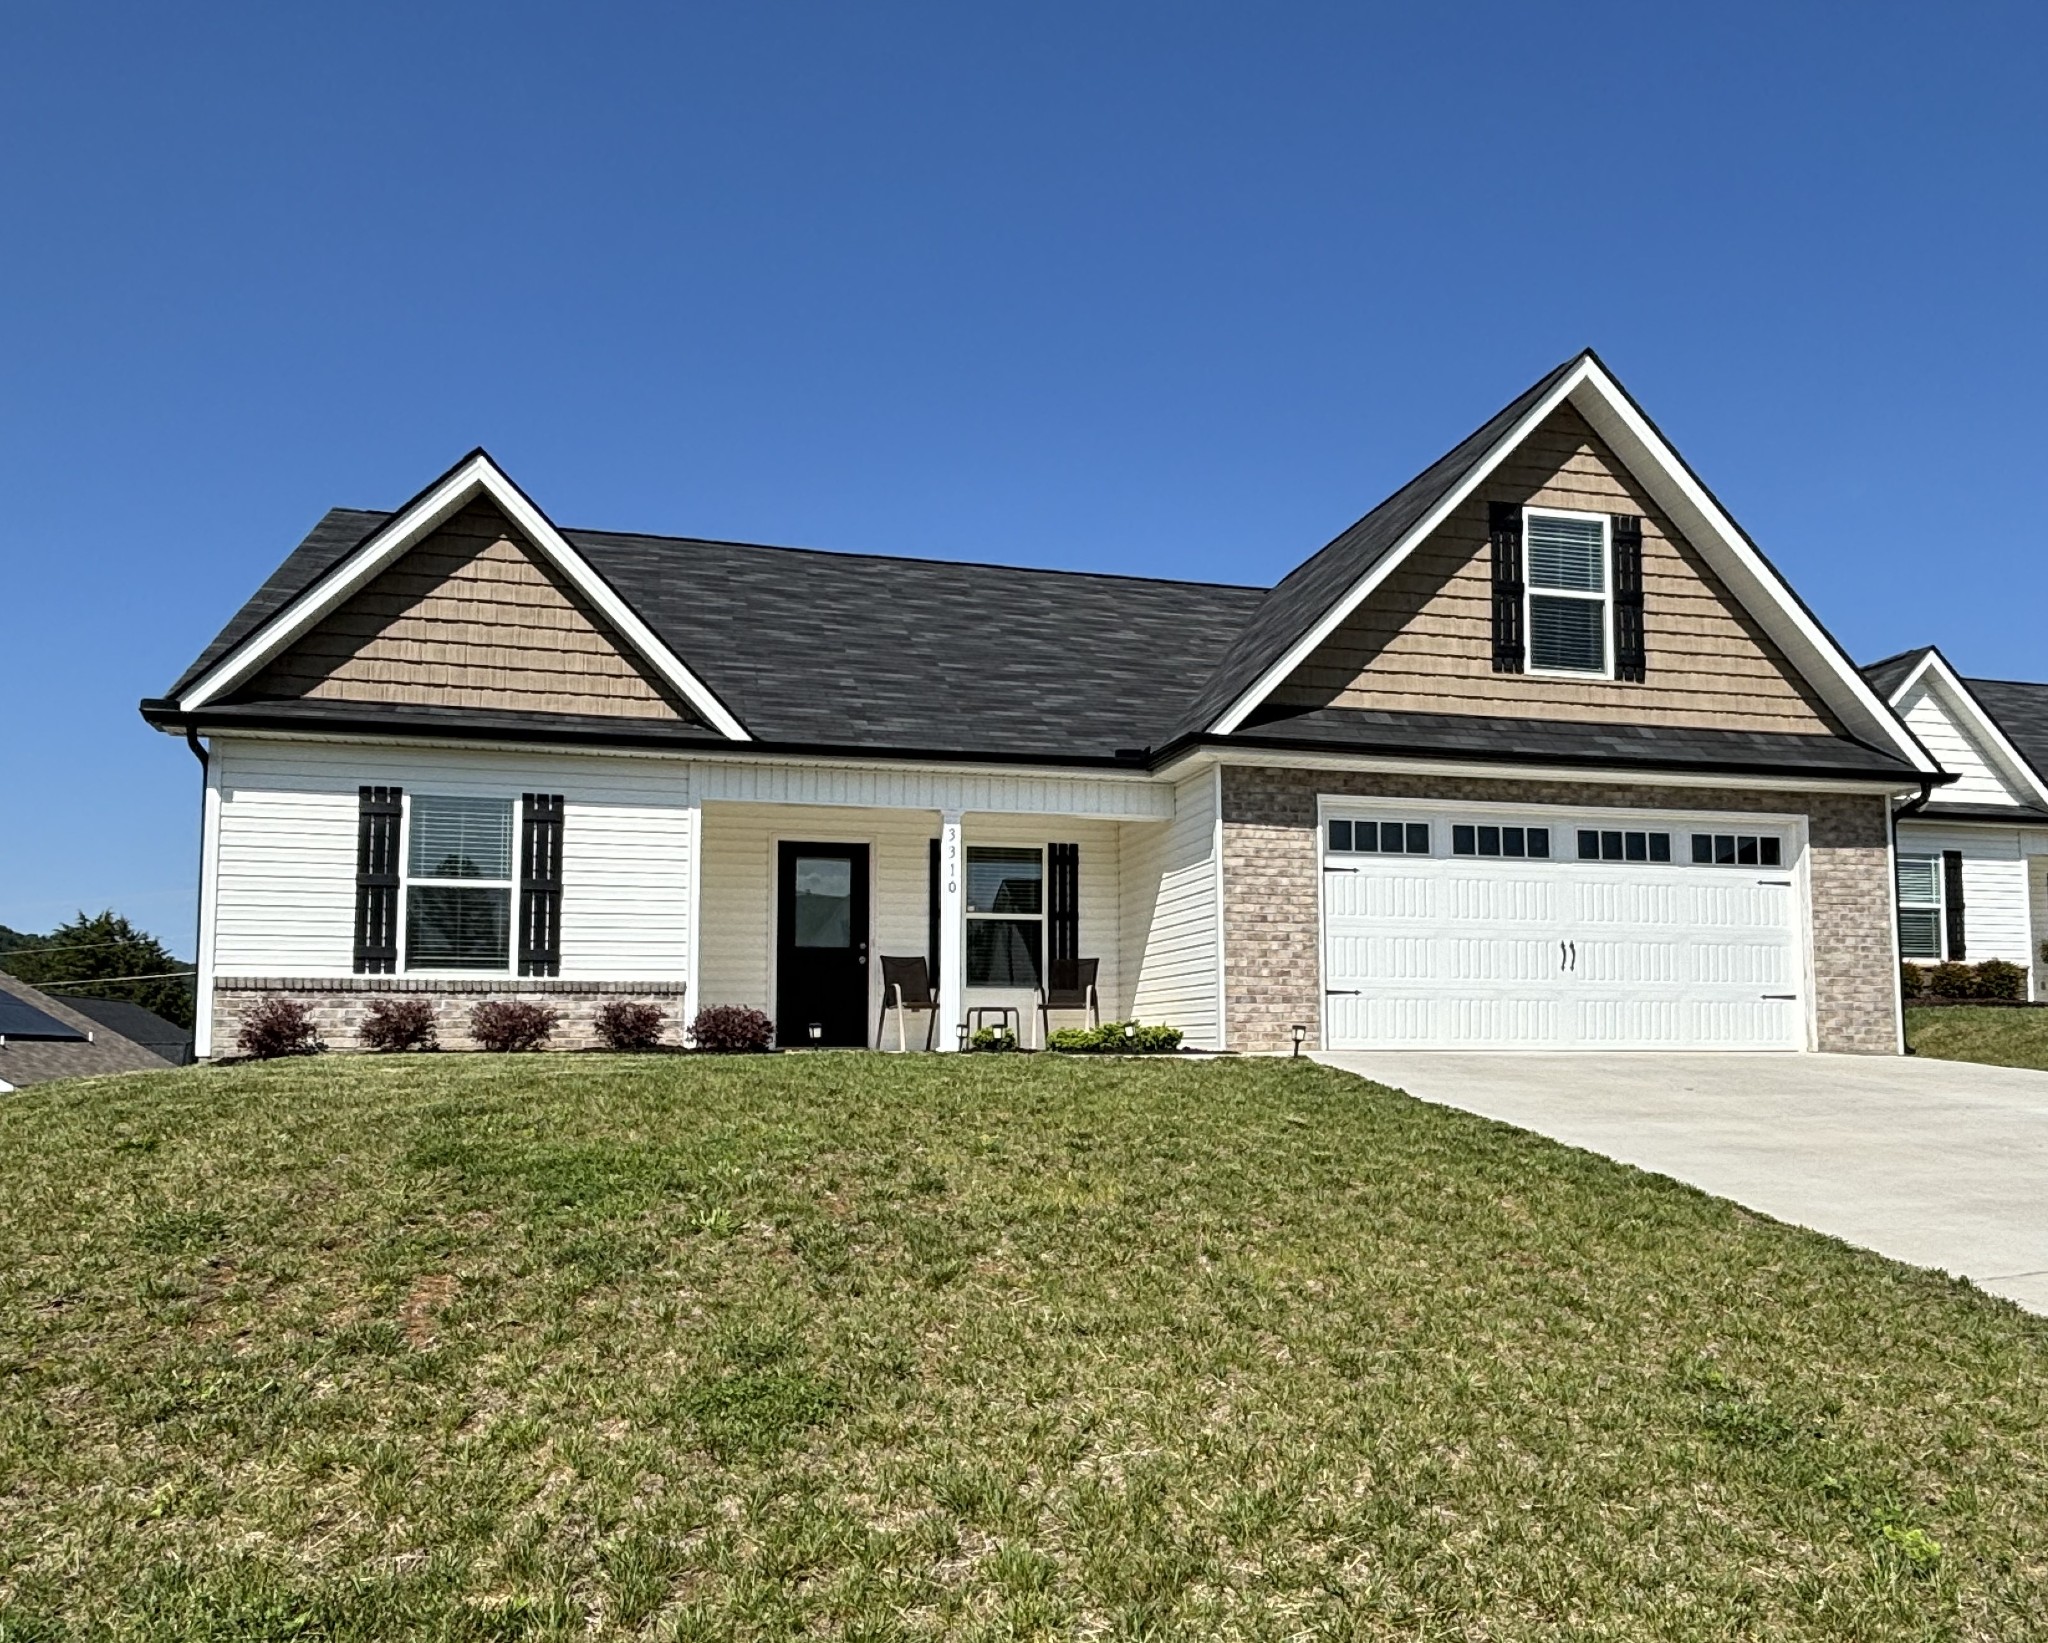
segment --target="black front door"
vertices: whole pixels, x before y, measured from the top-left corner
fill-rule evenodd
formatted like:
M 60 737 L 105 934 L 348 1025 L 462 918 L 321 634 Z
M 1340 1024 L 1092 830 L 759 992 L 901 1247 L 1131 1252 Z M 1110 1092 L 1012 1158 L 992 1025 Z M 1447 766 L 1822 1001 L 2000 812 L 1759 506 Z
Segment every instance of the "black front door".
M 867 844 L 823 844 L 782 842 L 779 849 L 776 1029 L 782 1047 L 824 1046 L 865 1047 L 868 998 L 869 850 Z M 813 1024 L 822 1030 L 816 1039 L 810 1035 Z

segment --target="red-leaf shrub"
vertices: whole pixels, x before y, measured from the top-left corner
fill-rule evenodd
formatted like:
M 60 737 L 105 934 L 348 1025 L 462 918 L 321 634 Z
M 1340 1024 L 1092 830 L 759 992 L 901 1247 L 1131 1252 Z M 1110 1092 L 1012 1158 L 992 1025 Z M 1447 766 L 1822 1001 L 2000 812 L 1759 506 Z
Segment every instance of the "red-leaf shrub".
M 273 997 L 262 1000 L 245 1017 L 238 1036 L 239 1048 L 249 1056 L 260 1059 L 319 1054 L 327 1047 L 318 1037 L 311 1014 L 305 1005 L 293 999 Z
M 773 1038 L 773 1025 L 769 1017 L 759 1010 L 737 1006 L 708 1006 L 698 1012 L 691 1029 L 693 1041 L 699 1050 L 728 1053 L 764 1052 L 770 1048 Z
M 470 1035 L 483 1050 L 500 1053 L 524 1052 L 539 1049 L 547 1043 L 560 1017 L 555 1010 L 528 1001 L 492 999 L 479 1003 L 470 1014 Z
M 438 1048 L 435 1012 L 430 1000 L 422 998 L 378 998 L 369 1002 L 360 1031 L 361 1042 L 368 1049 L 383 1052 L 419 1051 Z
M 607 1048 L 614 1051 L 640 1051 L 658 1048 L 666 1020 L 663 1010 L 653 1003 L 616 1000 L 607 1003 L 596 1013 L 594 1024 L 597 1034 Z
M 1908 961 L 1901 964 L 1901 981 L 1903 997 L 1908 1000 L 1920 998 L 1925 994 L 1927 986 L 1927 972 L 1923 965 Z

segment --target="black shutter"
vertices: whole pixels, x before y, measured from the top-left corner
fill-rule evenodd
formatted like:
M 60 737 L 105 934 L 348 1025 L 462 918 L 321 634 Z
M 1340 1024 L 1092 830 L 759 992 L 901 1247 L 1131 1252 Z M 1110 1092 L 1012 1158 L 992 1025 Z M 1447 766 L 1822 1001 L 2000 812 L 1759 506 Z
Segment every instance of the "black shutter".
M 550 977 L 560 974 L 560 909 L 562 874 L 562 825 L 564 801 L 562 795 L 524 794 L 523 811 L 518 940 L 518 967 L 520 975 Z
M 1639 682 L 1645 678 L 1646 666 L 1644 623 L 1642 549 L 1642 520 L 1639 516 L 1613 515 L 1612 520 L 1612 545 L 1615 649 L 1615 675 L 1618 680 Z
M 1077 985 L 1079 950 L 1079 845 L 1054 843 L 1048 846 L 1047 925 L 1047 968 L 1052 988 L 1069 989 Z
M 935 838 L 929 841 L 928 872 L 927 959 L 930 985 L 935 994 L 939 984 L 940 973 L 941 841 Z
M 397 916 L 399 896 L 399 846 L 402 793 L 399 787 L 360 786 L 354 946 L 354 972 L 361 974 L 389 974 L 397 968 Z
M 1942 851 L 1947 959 L 1954 962 L 1964 961 L 1967 955 L 1965 905 L 1962 874 L 1962 854 L 1958 851 Z
M 1496 502 L 1489 505 L 1489 533 L 1491 548 L 1493 592 L 1493 671 L 1518 673 L 1524 671 L 1523 601 L 1525 588 L 1523 568 L 1522 511 L 1518 505 Z

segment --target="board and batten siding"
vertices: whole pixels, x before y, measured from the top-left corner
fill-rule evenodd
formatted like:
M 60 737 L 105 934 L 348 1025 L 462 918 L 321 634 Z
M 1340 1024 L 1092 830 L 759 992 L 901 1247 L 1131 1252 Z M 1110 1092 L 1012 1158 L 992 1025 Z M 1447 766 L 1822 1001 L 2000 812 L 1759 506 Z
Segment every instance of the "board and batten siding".
M 1985 748 L 1954 719 L 1938 692 L 1924 677 L 1897 711 L 1943 769 L 1958 778 L 1938 790 L 1940 803 L 1991 805 L 2020 805 L 2027 802 L 2005 777 Z
M 2032 976 L 2039 968 L 2033 932 L 2036 927 L 2031 881 L 2038 875 L 2028 833 L 2003 826 L 1952 826 L 1902 819 L 1898 826 L 1898 852 L 1903 855 L 1939 856 L 1949 850 L 1962 854 L 1966 958 L 1971 964 L 1997 958 L 2026 967 Z M 2048 846 L 2048 839 L 2032 845 L 2036 851 Z
M 925 956 L 929 929 L 929 844 L 938 835 L 939 813 L 845 807 L 712 802 L 704 807 L 702 912 L 704 929 L 699 982 L 703 1004 L 743 1005 L 773 1014 L 778 844 L 782 841 L 870 845 L 871 956 Z M 1117 824 L 1092 819 L 969 814 L 963 823 L 966 847 L 1076 843 L 1080 854 L 1080 934 L 1082 955 L 1101 959 L 1098 987 L 1104 1020 L 1120 1013 L 1120 856 Z M 967 989 L 967 1005 L 1006 1003 L 1031 1016 L 1036 1004 L 1029 989 Z M 870 963 L 869 1033 L 881 1006 L 880 964 Z M 909 1026 L 911 1044 L 921 1044 L 925 1021 L 914 1015 Z M 894 1046 L 897 1026 L 892 1014 L 882 1042 Z M 1079 1025 L 1079 1016 L 1054 1025 Z
M 1825 735 L 1836 728 L 1796 672 L 1575 409 L 1565 405 L 1547 419 L 1273 695 L 1277 704 L 1705 727 Z M 1647 676 L 1636 683 L 1493 672 L 1488 508 L 1493 502 L 1642 517 Z
M 1220 916 L 1217 781 L 1214 769 L 1201 769 L 1177 783 L 1174 820 L 1158 824 L 1127 824 L 1123 829 L 1125 969 L 1135 973 L 1129 1010 L 1138 1020 L 1180 1026 L 1190 1048 L 1222 1049 L 1220 995 Z
M 403 749 L 221 738 L 213 748 L 220 788 L 212 973 L 218 976 L 342 977 L 352 973 L 358 790 L 361 785 L 398 785 L 409 792 L 512 798 L 528 791 L 560 792 L 565 797 L 562 976 L 566 979 L 679 980 L 688 974 L 689 768 L 683 764 L 553 755 Z

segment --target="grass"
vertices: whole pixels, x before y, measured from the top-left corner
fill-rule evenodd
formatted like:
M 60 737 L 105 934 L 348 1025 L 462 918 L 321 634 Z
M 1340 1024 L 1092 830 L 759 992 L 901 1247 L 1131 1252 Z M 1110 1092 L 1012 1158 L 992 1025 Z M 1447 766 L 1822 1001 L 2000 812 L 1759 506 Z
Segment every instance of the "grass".
M 1914 1054 L 1936 1058 L 2048 1070 L 2048 1010 L 1960 1006 L 1906 1008 L 1907 1041 Z
M 1969 1288 L 1754 1216 L 1690 1189 L 1302 1062 L 1152 1063 L 827 1055 L 750 1059 L 439 1056 L 203 1069 L 35 1089 L 0 1103 L 0 1638 L 522 1638 L 2019 1638 L 2048 1633 L 2048 1324 Z

